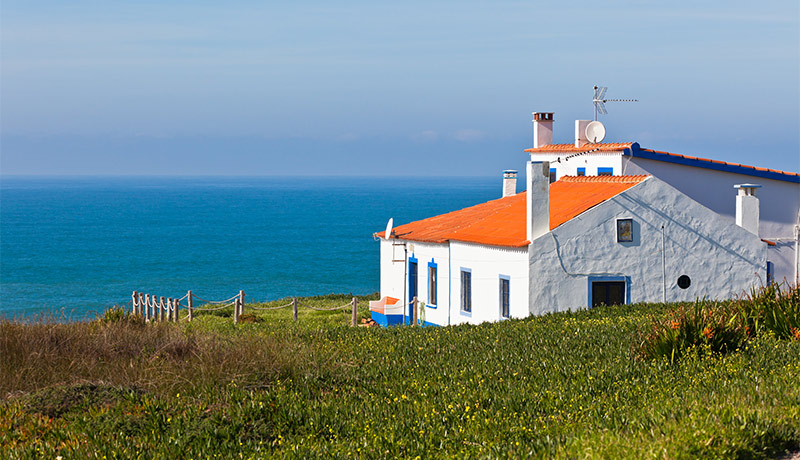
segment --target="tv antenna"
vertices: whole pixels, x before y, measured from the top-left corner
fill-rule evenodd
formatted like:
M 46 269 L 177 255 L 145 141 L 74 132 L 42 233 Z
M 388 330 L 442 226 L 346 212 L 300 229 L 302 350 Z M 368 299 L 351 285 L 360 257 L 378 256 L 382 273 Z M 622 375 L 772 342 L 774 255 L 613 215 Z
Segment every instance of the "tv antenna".
M 597 121 L 597 116 L 599 112 L 604 115 L 608 113 L 605 107 L 605 102 L 638 102 L 638 99 L 605 99 L 605 95 L 608 87 L 601 87 L 594 85 L 594 96 L 593 101 L 595 112 L 594 120 Z

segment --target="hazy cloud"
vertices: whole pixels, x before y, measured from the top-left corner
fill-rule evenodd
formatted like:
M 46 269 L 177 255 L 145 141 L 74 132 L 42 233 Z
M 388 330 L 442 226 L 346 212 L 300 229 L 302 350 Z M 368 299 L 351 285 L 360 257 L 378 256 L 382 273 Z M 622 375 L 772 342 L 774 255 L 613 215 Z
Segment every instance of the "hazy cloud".
M 439 136 L 437 132 L 433 130 L 425 130 L 411 136 L 412 140 L 420 142 L 434 142 L 438 140 Z
M 454 133 L 453 138 L 458 141 L 463 142 L 472 142 L 484 139 L 487 135 L 483 131 L 472 129 L 460 129 Z

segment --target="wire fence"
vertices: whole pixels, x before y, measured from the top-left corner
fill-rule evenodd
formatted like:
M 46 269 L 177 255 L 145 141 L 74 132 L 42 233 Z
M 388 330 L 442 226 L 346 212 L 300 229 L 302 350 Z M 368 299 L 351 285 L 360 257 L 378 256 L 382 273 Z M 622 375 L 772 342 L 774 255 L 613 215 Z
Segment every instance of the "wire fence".
M 239 323 L 245 309 L 245 294 L 241 289 L 238 294 L 225 300 L 211 301 L 199 297 L 190 290 L 182 298 L 166 298 L 140 292 L 133 291 L 131 301 L 133 314 L 142 316 L 146 321 L 157 322 L 186 320 L 192 321 L 196 312 L 207 312 L 218 311 L 233 306 L 233 324 Z M 341 306 L 322 308 L 303 303 L 295 296 L 291 302 L 284 305 L 269 307 L 257 307 L 253 305 L 246 306 L 249 310 L 260 311 L 266 311 L 277 310 L 291 307 L 293 312 L 293 319 L 296 323 L 299 318 L 299 309 L 304 308 L 319 311 L 351 310 L 351 326 L 357 326 L 358 299 L 354 296 L 351 301 Z M 187 313 L 181 317 L 181 308 Z M 199 301 L 198 305 L 194 301 Z

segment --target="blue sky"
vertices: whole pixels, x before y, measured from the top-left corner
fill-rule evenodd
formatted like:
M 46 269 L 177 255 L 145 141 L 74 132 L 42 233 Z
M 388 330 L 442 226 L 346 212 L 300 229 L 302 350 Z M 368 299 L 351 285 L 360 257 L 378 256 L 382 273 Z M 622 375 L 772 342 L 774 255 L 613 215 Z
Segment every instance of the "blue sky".
M 639 98 L 637 103 L 608 103 L 607 141 L 637 141 L 644 147 L 792 171 L 800 171 L 800 13 L 797 1 L 589 2 L 310 2 L 196 2 L 32 1 L 5 0 L 0 5 L 0 165 L 3 174 L 442 175 L 494 175 L 507 168 L 524 170 L 524 149 L 531 146 L 531 111 L 555 111 L 555 142 L 572 142 L 574 120 L 592 118 L 592 85 L 609 86 L 608 98 Z

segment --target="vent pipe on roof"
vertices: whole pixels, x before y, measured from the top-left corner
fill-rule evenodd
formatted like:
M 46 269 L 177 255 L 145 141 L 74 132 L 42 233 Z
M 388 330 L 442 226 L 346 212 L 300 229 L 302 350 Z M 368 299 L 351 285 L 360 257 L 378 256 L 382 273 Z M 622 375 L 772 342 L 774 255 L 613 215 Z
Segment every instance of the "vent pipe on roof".
M 550 166 L 549 162 L 538 162 L 528 161 L 527 166 L 527 239 L 531 242 L 550 231 L 549 213 L 550 201 L 549 193 L 550 183 L 549 177 L 550 173 Z
M 736 199 L 736 213 L 735 217 L 737 225 L 758 236 L 759 234 L 759 221 L 760 217 L 759 200 L 755 195 L 756 189 L 761 187 L 761 185 L 751 184 L 738 184 L 733 187 L 739 190 Z
M 546 145 L 551 145 L 553 142 L 553 117 L 554 113 L 550 112 L 533 112 L 533 148 L 537 148 Z
M 502 197 L 505 197 L 514 195 L 516 194 L 517 170 L 504 170 L 503 173 L 503 188 Z

